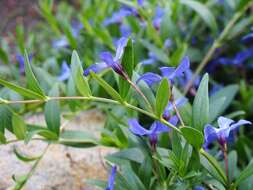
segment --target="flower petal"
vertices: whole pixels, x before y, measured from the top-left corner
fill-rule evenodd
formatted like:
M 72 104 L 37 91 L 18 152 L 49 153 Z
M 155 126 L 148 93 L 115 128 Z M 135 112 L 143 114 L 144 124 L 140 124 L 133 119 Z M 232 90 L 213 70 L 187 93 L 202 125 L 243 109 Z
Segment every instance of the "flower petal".
M 151 135 L 157 135 L 164 132 L 169 132 L 170 130 L 170 128 L 162 123 L 158 121 L 155 121 L 152 125 L 150 129 L 151 133 Z
M 117 170 L 117 167 L 115 166 L 113 166 L 111 171 L 111 175 L 109 177 L 108 181 L 108 185 L 106 189 L 107 190 L 114 190 L 114 186 L 115 178 Z
M 239 120 L 238 122 L 233 124 L 230 126 L 231 130 L 231 131 L 236 129 L 237 128 L 242 125 L 251 124 L 249 125 L 253 124 L 249 121 L 245 120 Z
M 128 123 L 130 127 L 129 129 L 133 134 L 142 136 L 147 135 L 151 134 L 150 133 L 150 131 L 144 128 L 140 125 L 136 119 L 132 119 L 128 120 Z
M 91 73 L 89 72 L 92 71 L 95 73 L 101 72 L 103 70 L 109 67 L 105 62 L 99 62 L 101 63 L 93 64 L 86 69 L 84 71 L 84 75 L 87 76 Z
M 60 81 L 64 81 L 67 80 L 70 76 L 70 70 L 69 66 L 66 61 L 64 61 L 61 66 L 61 74 L 56 78 Z
M 205 126 L 204 130 L 205 142 L 208 144 L 212 143 L 213 141 L 217 140 L 218 136 L 217 135 L 217 129 L 213 127 L 214 126 L 208 124 L 208 125 Z
M 188 56 L 185 56 L 181 61 L 181 62 L 177 68 L 175 70 L 169 77 L 170 80 L 172 80 L 176 77 L 180 77 L 183 76 L 184 72 L 186 72 L 190 67 L 190 61 Z
M 229 128 L 230 126 L 234 121 L 232 119 L 226 118 L 222 116 L 221 115 L 218 119 L 218 124 L 220 128 Z
M 103 52 L 101 53 L 100 54 L 100 59 L 104 62 L 109 66 L 112 66 L 110 65 L 114 64 L 113 56 L 112 55 L 110 52 Z
M 175 71 L 175 67 L 160 67 L 160 71 L 161 71 L 163 77 L 165 77 L 169 78 L 170 75 Z
M 149 72 L 144 74 L 136 81 L 137 83 L 141 80 L 142 80 L 148 84 L 150 86 L 151 86 L 155 83 L 159 83 L 161 81 L 162 77 L 160 75 L 153 73 Z
M 169 121 L 168 122 L 175 126 L 177 125 L 178 121 L 179 120 L 177 116 L 176 115 L 172 117 L 171 117 Z
M 119 39 L 117 43 L 116 54 L 114 60 L 115 61 L 117 61 L 121 59 L 123 55 L 124 51 L 125 46 L 126 47 L 128 40 L 128 38 L 124 37 L 123 37 Z

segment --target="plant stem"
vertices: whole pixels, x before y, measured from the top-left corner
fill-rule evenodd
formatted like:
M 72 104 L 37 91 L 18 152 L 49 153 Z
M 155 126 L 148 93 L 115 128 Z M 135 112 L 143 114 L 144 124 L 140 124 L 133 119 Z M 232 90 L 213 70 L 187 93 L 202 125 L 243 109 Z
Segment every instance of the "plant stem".
M 228 161 L 227 148 L 227 144 L 225 143 L 222 147 L 223 157 L 224 155 L 225 168 L 226 174 L 228 181 L 228 185 L 229 183 L 229 179 L 230 181 L 229 176 L 229 170 Z
M 187 93 L 191 87 L 195 80 L 202 70 L 210 60 L 215 52 L 216 48 L 220 47 L 222 43 L 225 39 L 227 36 L 229 32 L 233 27 L 237 21 L 243 14 L 251 4 L 252 3 L 248 3 L 247 5 L 233 16 L 224 29 L 221 33 L 219 37 L 214 41 L 212 45 L 208 51 L 206 55 L 198 66 L 193 76 L 186 86 L 185 89 L 184 94 L 188 94 Z
M 61 101 L 66 100 L 83 100 L 99 102 L 113 104 L 117 105 L 121 105 L 129 109 L 131 109 L 144 114 L 156 120 L 158 120 L 162 123 L 178 132 L 179 133 L 181 133 L 181 131 L 175 126 L 171 124 L 162 118 L 158 118 L 157 116 L 150 112 L 144 110 L 140 108 L 126 102 L 123 103 L 123 104 L 115 100 L 104 98 L 91 96 L 87 97 L 81 96 L 70 96 L 66 97 L 49 97 L 45 100 L 41 99 L 42 100 L 27 100 L 9 101 L 4 104 L 20 104 L 39 103 L 44 103 L 48 101 L 57 100 Z

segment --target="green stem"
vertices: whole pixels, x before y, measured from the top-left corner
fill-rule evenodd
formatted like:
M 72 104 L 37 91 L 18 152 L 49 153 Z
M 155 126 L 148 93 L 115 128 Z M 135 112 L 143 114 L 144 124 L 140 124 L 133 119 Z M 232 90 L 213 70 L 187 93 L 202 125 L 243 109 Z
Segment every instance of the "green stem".
M 251 4 L 252 3 L 249 3 L 241 10 L 234 15 L 228 23 L 220 35 L 214 42 L 208 51 L 206 55 L 198 66 L 193 76 L 186 86 L 185 89 L 184 94 L 186 94 L 189 90 L 194 82 L 196 78 L 200 73 L 206 65 L 210 60 L 215 52 L 216 48 L 220 47 L 222 43 L 225 39 L 227 36 L 229 32 L 233 27 L 237 21 L 243 14 Z
M 181 133 L 181 131 L 175 126 L 171 124 L 162 118 L 158 118 L 157 116 L 150 112 L 144 110 L 140 108 L 125 102 L 123 104 L 115 100 L 104 98 L 91 96 L 87 97 L 81 96 L 70 96 L 68 97 L 47 97 L 47 99 L 46 100 L 40 99 L 42 100 L 23 100 L 9 101 L 5 103 L 8 104 L 22 104 L 39 103 L 43 103 L 48 101 L 57 100 L 61 101 L 66 100 L 83 100 L 99 102 L 113 104 L 117 105 L 121 105 L 129 109 L 131 109 L 146 115 L 154 119 L 159 121 L 169 127 L 173 129 L 179 133 Z

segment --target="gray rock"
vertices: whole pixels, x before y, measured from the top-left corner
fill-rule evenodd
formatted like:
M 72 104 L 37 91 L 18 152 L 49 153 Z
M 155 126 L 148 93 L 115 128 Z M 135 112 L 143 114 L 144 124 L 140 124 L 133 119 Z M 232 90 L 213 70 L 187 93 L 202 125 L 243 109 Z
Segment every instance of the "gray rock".
M 46 153 L 40 162 L 35 172 L 26 185 L 24 189 L 29 190 L 73 190 L 96 189 L 87 185 L 86 180 L 89 179 L 106 179 L 107 172 L 103 164 L 103 158 L 105 155 L 114 151 L 113 149 L 104 147 L 99 147 L 80 149 L 53 144 L 49 146 L 49 147 Z M 47 145 L 45 142 L 39 141 L 33 141 L 26 145 L 22 142 L 13 143 L 8 145 L 0 145 L 0 177 L 1 175 L 0 184 L 0 190 L 10 189 L 15 184 L 11 176 L 14 174 L 18 176 L 26 174 L 31 169 L 32 163 L 25 163 L 17 159 L 13 152 L 13 146 L 17 146 L 23 153 L 33 156 L 37 156 L 41 154 Z M 64 128 L 71 129 L 82 130 L 92 132 L 96 135 L 98 135 L 98 129 L 102 127 L 105 120 L 103 115 L 95 110 L 82 113 L 73 120 L 66 124 Z M 27 118 L 28 123 L 37 123 L 44 124 L 44 119 L 43 115 L 35 115 L 35 116 Z M 11 138 L 12 134 L 8 134 L 8 137 Z

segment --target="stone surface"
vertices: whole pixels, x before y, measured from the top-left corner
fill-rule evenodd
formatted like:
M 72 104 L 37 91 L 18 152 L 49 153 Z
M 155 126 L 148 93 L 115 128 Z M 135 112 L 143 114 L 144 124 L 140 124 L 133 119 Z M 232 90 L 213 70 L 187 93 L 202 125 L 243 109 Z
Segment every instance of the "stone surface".
M 54 144 L 56 145 L 50 145 L 45 155 L 40 162 L 35 172 L 26 185 L 24 189 L 29 190 L 81 190 L 96 189 L 93 187 L 89 187 L 86 182 L 87 179 L 93 179 L 97 178 L 102 179 L 106 178 L 107 173 L 103 163 L 104 161 L 102 158 L 107 154 L 114 151 L 113 149 L 103 147 L 99 147 L 80 149 Z M 37 156 L 41 154 L 48 144 L 40 141 L 33 141 L 27 145 L 21 142 L 9 144 L 10 145 L 0 145 L 0 177 L 1 175 L 0 184 L 0 190 L 11 189 L 14 183 L 11 177 L 14 174 L 19 175 L 26 174 L 31 168 L 32 164 L 19 161 L 13 153 L 13 146 L 17 146 L 22 152 L 32 156 Z M 104 116 L 100 113 L 94 110 L 93 111 L 83 112 L 73 120 L 66 124 L 64 128 L 69 129 L 87 130 L 98 135 L 98 129 L 104 126 Z M 44 123 L 43 115 L 36 115 L 26 119 L 31 123 Z

